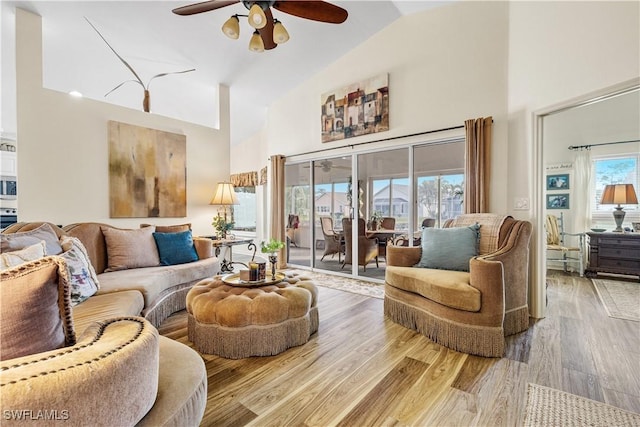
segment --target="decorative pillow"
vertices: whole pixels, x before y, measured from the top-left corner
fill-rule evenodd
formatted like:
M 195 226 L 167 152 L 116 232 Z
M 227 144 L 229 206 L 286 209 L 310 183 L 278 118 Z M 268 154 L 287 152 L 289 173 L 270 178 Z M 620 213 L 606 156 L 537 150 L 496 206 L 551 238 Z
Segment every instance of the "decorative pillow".
M 0 234 L 0 245 L 2 252 L 8 252 L 26 248 L 27 247 L 38 243 L 44 240 L 46 244 L 46 255 L 58 255 L 63 251 L 58 241 L 58 236 L 52 227 L 49 224 L 45 223 L 38 227 L 29 231 L 4 234 Z
M 129 230 L 125 230 L 102 226 L 100 227 L 104 235 L 107 248 L 108 267 L 105 272 L 134 268 L 145 267 L 158 266 L 160 262 L 157 249 L 153 235 L 155 231 L 155 226 L 151 226 L 139 229 Z
M 157 246 L 160 259 L 160 264 L 165 265 L 171 265 L 187 263 L 199 260 L 193 241 L 191 229 L 187 231 L 172 233 L 162 233 L 156 232 L 152 234 L 154 238 Z
M 99 287 L 97 276 L 84 246 L 79 239 L 69 236 L 62 236 L 60 243 L 65 252 L 60 256 L 66 260 L 69 276 L 70 293 L 71 303 L 74 306 L 87 299 L 98 291 Z
M 422 253 L 420 261 L 416 266 L 426 268 L 462 271 L 469 271 L 469 260 L 478 254 L 479 224 L 467 227 L 441 228 L 424 228 L 422 234 Z
M 23 249 L 10 252 L 5 252 L 0 255 L 0 270 L 4 270 L 27 262 L 39 259 L 44 257 L 46 252 L 46 243 L 42 241 L 38 243 L 27 247 Z
M 47 351 L 75 344 L 75 335 L 71 313 L 70 295 L 65 262 L 58 256 L 43 258 L 5 270 L 0 275 L 0 356 L 0 361 Z
M 159 225 L 155 225 L 155 231 L 161 233 L 173 233 L 191 230 L 191 223 L 186 223 L 188 224 L 172 225 L 165 226 Z M 140 224 L 140 228 L 146 227 L 153 226 L 150 224 Z

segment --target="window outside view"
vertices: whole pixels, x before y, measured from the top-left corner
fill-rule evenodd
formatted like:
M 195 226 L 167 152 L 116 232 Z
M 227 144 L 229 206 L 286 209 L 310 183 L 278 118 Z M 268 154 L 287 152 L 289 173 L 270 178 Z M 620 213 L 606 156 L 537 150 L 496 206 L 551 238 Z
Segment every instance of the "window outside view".
M 243 231 L 256 231 L 256 226 L 257 210 L 255 188 L 253 185 L 248 187 L 235 187 L 235 191 L 240 205 L 234 206 L 234 222 L 235 220 L 234 230 Z
M 618 184 L 629 183 L 633 184 L 637 194 L 640 195 L 639 191 L 640 187 L 640 155 L 629 155 L 622 157 L 595 159 L 593 162 L 593 178 L 594 180 L 592 200 L 592 220 L 594 225 L 601 226 L 608 229 L 613 223 L 612 213 L 617 205 L 601 205 L 600 202 L 605 186 L 611 184 Z M 640 220 L 640 211 L 637 205 L 621 205 L 626 213 L 625 224 Z

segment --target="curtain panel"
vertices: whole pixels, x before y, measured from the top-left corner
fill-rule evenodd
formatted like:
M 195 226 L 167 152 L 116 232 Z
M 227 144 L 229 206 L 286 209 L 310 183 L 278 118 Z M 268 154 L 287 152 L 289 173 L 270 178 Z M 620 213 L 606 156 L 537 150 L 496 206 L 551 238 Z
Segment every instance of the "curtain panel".
M 464 205 L 465 213 L 484 213 L 489 212 L 490 165 L 493 117 L 470 119 L 465 121 L 465 130 L 466 134 L 465 149 L 465 178 Z
M 260 185 L 258 183 L 258 175 L 255 171 L 253 172 L 248 172 L 236 174 L 232 174 L 230 177 L 230 181 L 234 187 L 247 187 Z
M 284 215 L 285 186 L 284 185 L 285 157 L 281 155 L 271 155 L 270 171 L 271 195 L 270 200 L 271 202 L 270 233 L 269 237 L 286 243 L 286 237 Z M 277 268 L 286 268 L 286 244 L 285 247 L 278 252 L 278 259 Z

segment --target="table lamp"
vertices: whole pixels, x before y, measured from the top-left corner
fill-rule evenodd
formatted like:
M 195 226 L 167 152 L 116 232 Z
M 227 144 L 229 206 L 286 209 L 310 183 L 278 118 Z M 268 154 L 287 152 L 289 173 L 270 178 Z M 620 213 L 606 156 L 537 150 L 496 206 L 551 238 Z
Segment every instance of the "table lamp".
M 621 204 L 638 204 L 636 193 L 632 184 L 615 184 L 613 185 L 606 185 L 601 198 L 600 204 L 616 204 L 618 205 L 613 213 L 614 218 L 616 225 L 614 232 L 623 232 L 622 225 L 625 215 L 625 213 L 622 209 Z
M 225 224 L 229 223 L 227 222 L 227 207 L 229 206 L 238 205 L 239 203 L 237 195 L 232 184 L 228 182 L 221 182 L 217 184 L 216 190 L 214 196 L 210 202 L 210 205 L 222 206 L 224 210 L 224 220 Z M 231 207 L 231 219 L 233 222 L 233 210 Z

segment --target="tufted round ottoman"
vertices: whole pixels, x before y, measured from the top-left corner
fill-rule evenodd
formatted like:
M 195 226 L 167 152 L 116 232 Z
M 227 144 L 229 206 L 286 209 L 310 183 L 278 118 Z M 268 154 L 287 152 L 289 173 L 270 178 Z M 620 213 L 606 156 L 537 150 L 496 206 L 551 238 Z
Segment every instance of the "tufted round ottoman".
M 219 276 L 201 281 L 190 290 L 186 298 L 186 306 L 188 314 L 188 337 L 200 353 L 219 355 L 226 358 L 237 359 L 252 356 L 268 356 L 280 353 L 288 348 L 304 344 L 318 328 L 317 289 L 314 283 L 304 276 L 288 275 L 278 284 L 259 287 L 238 287 L 224 283 Z

